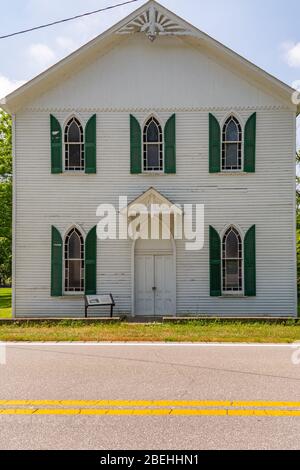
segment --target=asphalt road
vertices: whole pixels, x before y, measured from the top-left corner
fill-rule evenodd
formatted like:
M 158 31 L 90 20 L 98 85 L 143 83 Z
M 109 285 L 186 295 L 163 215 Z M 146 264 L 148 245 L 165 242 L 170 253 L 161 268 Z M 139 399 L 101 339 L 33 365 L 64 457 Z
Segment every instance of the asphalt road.
M 89 345 L 11 344 L 6 346 L 6 364 L 0 365 L 0 449 L 187 449 L 300 449 L 300 366 L 292 363 L 292 355 L 295 351 L 289 346 L 154 345 Z M 280 416 L 281 412 L 288 414 L 291 406 L 299 416 Z M 285 405 L 277 402 L 298 402 L 299 405 Z M 279 416 L 264 416 L 270 409 Z M 118 402 L 105 403 L 107 400 L 123 400 Z M 229 415 L 232 408 L 238 416 Z M 195 400 L 212 402 L 197 404 Z M 89 400 L 104 400 L 98 404 Z M 238 405 L 235 401 L 250 402 Z M 267 402 L 260 406 L 257 401 Z M 249 416 L 254 411 L 258 416 Z

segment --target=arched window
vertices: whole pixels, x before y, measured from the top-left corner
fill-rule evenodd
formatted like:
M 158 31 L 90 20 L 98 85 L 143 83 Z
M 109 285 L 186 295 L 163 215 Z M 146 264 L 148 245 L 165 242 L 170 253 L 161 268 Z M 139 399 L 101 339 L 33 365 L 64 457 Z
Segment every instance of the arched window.
M 242 169 L 242 130 L 241 126 L 239 122 L 234 116 L 230 116 L 226 121 L 223 128 L 222 139 L 222 171 L 234 171 Z
M 154 172 L 155 171 L 163 171 L 163 138 L 162 129 L 158 121 L 152 116 L 147 122 L 144 128 L 143 135 L 143 163 L 144 171 Z
M 83 128 L 81 124 L 77 118 L 72 117 L 68 122 L 65 128 L 64 136 L 65 146 L 65 171 L 84 171 L 85 166 L 84 161 L 84 139 Z
M 243 289 L 242 256 L 242 242 L 241 237 L 238 231 L 234 227 L 230 227 L 226 232 L 223 238 L 222 248 L 223 274 L 223 292 L 241 292 Z
M 84 241 L 82 236 L 78 229 L 72 228 L 67 235 L 65 241 L 65 250 L 64 248 L 65 256 L 65 292 L 84 292 Z

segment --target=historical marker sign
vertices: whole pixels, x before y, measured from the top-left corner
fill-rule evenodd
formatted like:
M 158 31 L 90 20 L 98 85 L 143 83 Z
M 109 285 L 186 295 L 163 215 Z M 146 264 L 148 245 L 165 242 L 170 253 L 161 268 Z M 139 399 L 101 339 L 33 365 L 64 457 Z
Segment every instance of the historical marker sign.
M 87 311 L 89 307 L 101 307 L 110 306 L 111 308 L 110 315 L 112 318 L 113 314 L 113 308 L 115 304 L 112 294 L 109 294 L 105 295 L 89 295 L 85 296 L 85 317 L 87 317 Z

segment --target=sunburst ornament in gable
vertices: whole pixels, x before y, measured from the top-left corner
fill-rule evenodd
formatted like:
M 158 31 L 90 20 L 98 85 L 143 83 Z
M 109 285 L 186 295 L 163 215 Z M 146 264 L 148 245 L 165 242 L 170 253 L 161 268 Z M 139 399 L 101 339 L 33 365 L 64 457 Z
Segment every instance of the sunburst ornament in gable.
M 193 32 L 180 25 L 175 21 L 169 18 L 163 13 L 159 11 L 156 7 L 152 5 L 148 10 L 144 12 L 133 20 L 128 23 L 119 30 L 118 29 L 117 34 L 124 34 L 145 33 L 149 40 L 153 42 L 158 36 L 191 36 L 195 34 Z

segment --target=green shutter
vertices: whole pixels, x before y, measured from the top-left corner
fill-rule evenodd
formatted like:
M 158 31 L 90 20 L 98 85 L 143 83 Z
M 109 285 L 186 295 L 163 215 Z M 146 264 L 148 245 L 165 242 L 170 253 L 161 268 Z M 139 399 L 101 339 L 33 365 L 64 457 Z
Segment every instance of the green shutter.
M 60 232 L 52 225 L 52 230 L 51 253 L 51 296 L 62 296 L 62 292 L 63 290 L 62 285 L 63 253 L 63 241 Z
M 256 157 L 256 113 L 253 113 L 248 120 L 245 127 L 244 144 L 244 172 L 255 173 Z
M 86 238 L 85 245 L 85 295 L 93 295 L 97 294 L 97 226 L 91 229 Z
M 210 226 L 209 229 L 209 236 L 210 244 L 209 248 L 210 252 L 210 296 L 214 297 L 218 297 L 222 295 L 221 282 L 221 241 L 220 237 L 218 233 L 214 228 Z
M 176 174 L 176 116 L 177 115 L 173 114 L 166 123 L 164 132 L 165 144 L 165 174 Z
M 244 244 L 244 276 L 245 280 L 244 284 L 245 296 L 256 296 L 256 228 L 254 224 L 248 231 L 245 237 Z
M 209 173 L 219 173 L 221 170 L 221 132 L 220 125 L 217 119 L 211 114 L 209 114 Z
M 50 124 L 51 136 L 50 134 L 51 142 L 51 170 L 52 174 L 62 173 L 62 130 L 59 121 L 52 115 L 50 115 Z
M 90 174 L 96 174 L 96 114 L 89 119 L 86 125 L 85 130 L 85 173 Z
M 131 174 L 138 174 L 142 172 L 142 160 L 141 162 L 142 154 L 142 141 L 141 128 L 139 123 L 134 116 L 130 115 L 130 143 L 131 165 Z

